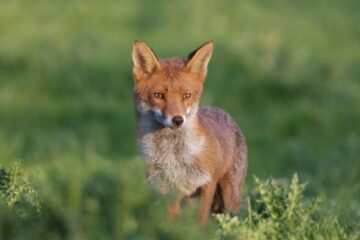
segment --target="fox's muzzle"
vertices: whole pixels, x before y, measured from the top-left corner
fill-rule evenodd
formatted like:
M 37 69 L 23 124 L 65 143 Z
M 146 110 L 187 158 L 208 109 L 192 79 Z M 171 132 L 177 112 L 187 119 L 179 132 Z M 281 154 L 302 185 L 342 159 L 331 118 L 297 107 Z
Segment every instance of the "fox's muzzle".
M 179 115 L 171 116 L 165 116 L 165 114 L 160 110 L 156 108 L 153 108 L 152 111 L 156 120 L 166 127 L 173 127 L 177 128 L 184 124 L 186 120 L 186 117 L 184 116 Z

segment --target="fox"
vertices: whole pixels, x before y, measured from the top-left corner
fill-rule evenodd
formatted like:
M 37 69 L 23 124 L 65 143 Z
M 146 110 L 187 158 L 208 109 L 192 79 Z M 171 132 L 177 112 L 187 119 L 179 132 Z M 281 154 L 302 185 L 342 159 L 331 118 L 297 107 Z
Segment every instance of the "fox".
M 134 41 L 132 50 L 135 110 L 137 141 L 140 152 L 147 165 L 147 173 L 150 183 L 161 194 L 165 194 L 174 189 L 179 193 L 176 200 L 168 206 L 168 212 L 171 217 L 178 217 L 181 213 L 181 202 L 188 198 L 199 197 L 198 210 L 198 219 L 200 226 L 206 226 L 210 213 L 222 213 L 226 211 L 239 212 L 242 199 L 242 191 L 247 172 L 248 162 L 247 146 L 244 135 L 236 123 L 228 113 L 218 107 L 198 107 L 203 91 L 203 84 L 207 75 L 208 64 L 212 55 L 214 43 L 210 41 L 203 44 L 186 57 L 158 58 L 150 47 L 141 41 Z

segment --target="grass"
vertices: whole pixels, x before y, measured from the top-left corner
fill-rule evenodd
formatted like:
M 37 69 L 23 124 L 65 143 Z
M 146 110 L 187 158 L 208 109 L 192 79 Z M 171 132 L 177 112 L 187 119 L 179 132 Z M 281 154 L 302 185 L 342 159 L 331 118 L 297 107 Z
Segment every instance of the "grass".
M 0 213 L 0 239 L 44 238 L 59 239 L 119 238 L 132 239 L 207 239 L 213 236 L 211 229 L 218 225 L 212 220 L 208 231 L 198 231 L 193 221 L 194 209 L 190 206 L 179 223 L 168 224 L 165 214 L 162 200 L 147 185 L 143 164 L 137 156 L 134 127 L 131 66 L 131 44 L 134 39 L 143 39 L 161 56 L 185 55 L 210 38 L 215 41 L 215 50 L 209 68 L 202 104 L 220 106 L 231 114 L 245 133 L 249 147 L 249 176 L 256 175 L 261 179 L 274 178 L 290 178 L 295 171 L 308 185 L 303 194 L 304 201 L 319 196 L 323 199 L 321 207 L 337 218 L 346 235 L 355 232 L 353 223 L 360 222 L 360 146 L 360 90 L 360 58 L 358 1 L 347 0 L 343 1 L 325 0 L 295 2 L 276 0 L 270 2 L 256 1 L 184 1 L 180 2 L 158 1 L 45 1 L 0 1 L 0 167 L 10 169 L 14 161 L 20 161 L 24 173 L 38 192 L 43 214 L 26 220 L 19 218 L 3 201 Z M 246 185 L 247 197 L 256 185 L 250 176 Z M 239 223 L 247 218 L 245 203 Z

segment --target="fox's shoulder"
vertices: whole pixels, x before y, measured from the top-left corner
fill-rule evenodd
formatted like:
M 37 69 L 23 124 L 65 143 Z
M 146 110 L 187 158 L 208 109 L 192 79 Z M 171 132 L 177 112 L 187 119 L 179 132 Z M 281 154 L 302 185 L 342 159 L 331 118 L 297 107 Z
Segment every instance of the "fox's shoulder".
M 235 122 L 234 121 L 230 115 L 222 109 L 217 107 L 200 107 L 198 111 L 200 118 L 204 121 L 209 121 L 216 122 L 220 124 L 232 124 Z
M 217 107 L 200 107 L 198 111 L 200 121 L 202 126 L 209 131 L 214 131 L 218 133 L 216 135 L 220 134 L 221 135 L 233 133 L 238 133 L 242 135 L 240 129 L 229 113 L 228 113 L 222 109 Z

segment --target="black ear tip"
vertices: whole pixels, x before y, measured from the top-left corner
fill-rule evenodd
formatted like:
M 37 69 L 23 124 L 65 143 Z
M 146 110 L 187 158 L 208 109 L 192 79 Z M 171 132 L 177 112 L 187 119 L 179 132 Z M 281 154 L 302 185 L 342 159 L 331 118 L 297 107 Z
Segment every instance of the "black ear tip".
M 206 42 L 201 46 L 209 46 L 213 47 L 214 45 L 214 41 L 210 40 Z
M 188 61 L 189 60 L 194 56 L 197 51 L 206 46 L 210 46 L 211 47 L 211 51 L 214 45 L 214 41 L 210 40 L 208 41 L 204 43 L 199 47 L 190 53 L 187 57 Z
M 133 46 L 137 46 L 141 44 L 144 44 L 144 42 L 140 40 L 134 40 L 133 42 Z

